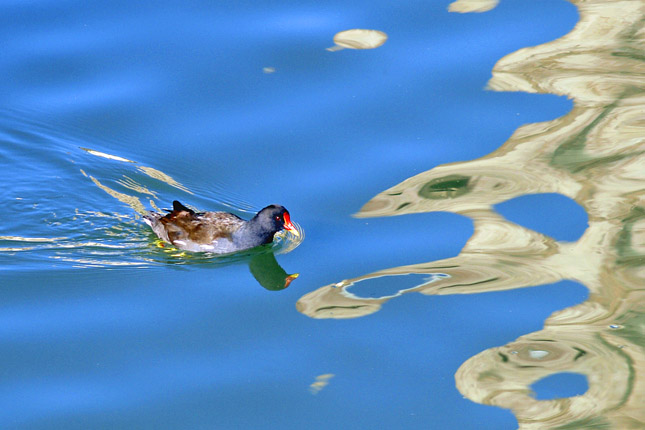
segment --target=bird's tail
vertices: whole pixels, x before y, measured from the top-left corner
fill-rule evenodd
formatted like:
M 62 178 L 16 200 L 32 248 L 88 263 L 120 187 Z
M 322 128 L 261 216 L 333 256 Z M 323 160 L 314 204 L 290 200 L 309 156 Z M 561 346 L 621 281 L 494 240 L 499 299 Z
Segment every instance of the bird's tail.
M 154 230 L 155 226 L 158 224 L 159 220 L 163 215 L 153 211 L 149 211 L 147 214 L 143 215 L 143 221 L 150 226 Z

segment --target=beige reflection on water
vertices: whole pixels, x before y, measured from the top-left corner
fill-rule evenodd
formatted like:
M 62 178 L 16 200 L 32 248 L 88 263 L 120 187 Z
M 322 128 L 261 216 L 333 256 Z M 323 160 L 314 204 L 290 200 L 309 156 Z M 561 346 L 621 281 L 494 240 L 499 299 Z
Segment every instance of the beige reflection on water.
M 476 230 L 458 257 L 438 261 L 386 269 L 323 287 L 304 296 L 297 302 L 297 310 L 313 318 L 353 318 L 376 312 L 388 301 L 408 292 L 427 294 L 465 294 L 518 288 L 572 279 L 584 284 L 591 292 L 587 302 L 552 314 L 541 331 L 525 335 L 505 346 L 487 349 L 466 361 L 455 374 L 457 387 L 465 397 L 477 402 L 512 409 L 522 429 L 645 428 L 645 61 L 645 1 L 571 0 L 579 8 L 580 20 L 572 32 L 553 42 L 519 50 L 498 61 L 488 86 L 493 90 L 553 93 L 572 97 L 575 103 L 572 112 L 552 121 L 523 125 L 497 151 L 477 160 L 443 165 L 412 177 L 379 194 L 365 204 L 357 216 L 374 217 L 446 210 L 472 218 Z M 507 221 L 492 209 L 492 205 L 521 195 L 546 192 L 567 195 L 586 209 L 590 226 L 576 243 L 563 243 Z M 391 297 L 369 299 L 353 296 L 347 288 L 357 282 L 381 276 L 404 275 L 412 273 L 447 274 Z M 567 371 L 586 375 L 590 389 L 583 395 L 562 399 L 536 401 L 528 386 L 547 375 Z
M 344 49 L 373 49 L 381 46 L 386 42 L 388 37 L 387 34 L 381 31 L 368 29 L 352 29 L 336 33 L 333 39 L 336 46 L 326 49 L 329 51 L 336 51 Z
M 485 12 L 490 10 L 494 8 L 499 4 L 499 0 L 457 0 L 450 4 L 448 10 L 451 12 L 467 13 L 470 12 Z
M 99 188 L 118 200 L 126 204 L 138 213 L 142 215 L 148 213 L 144 206 L 137 197 L 127 194 L 119 192 L 103 184 L 95 178 L 87 174 L 81 169 L 81 173 L 85 176 L 90 178 Z M 137 169 L 141 172 L 154 179 L 158 180 L 187 193 L 194 194 L 184 186 L 165 173 L 155 168 L 139 165 L 137 165 Z M 124 175 L 123 179 L 116 181 L 121 185 L 137 193 L 146 194 L 154 198 L 157 198 L 156 194 L 129 177 Z M 99 157 L 117 161 L 138 164 L 136 161 L 129 160 L 122 157 L 109 154 L 85 148 L 80 148 L 88 153 Z

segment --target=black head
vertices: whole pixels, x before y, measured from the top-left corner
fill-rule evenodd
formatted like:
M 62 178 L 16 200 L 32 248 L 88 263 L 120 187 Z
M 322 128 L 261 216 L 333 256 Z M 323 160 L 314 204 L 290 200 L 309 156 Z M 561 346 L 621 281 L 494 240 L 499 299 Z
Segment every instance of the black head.
M 283 206 L 275 205 L 270 205 L 259 211 L 255 218 L 256 218 L 260 225 L 266 230 L 274 233 L 283 229 L 288 230 L 298 235 L 297 231 L 291 222 L 289 213 Z
M 238 231 L 236 240 L 244 246 L 249 247 L 253 247 L 272 242 L 275 234 L 279 231 L 284 229 L 289 231 L 298 236 L 300 236 L 291 222 L 289 213 L 284 207 L 277 205 L 270 205 L 261 210 Z

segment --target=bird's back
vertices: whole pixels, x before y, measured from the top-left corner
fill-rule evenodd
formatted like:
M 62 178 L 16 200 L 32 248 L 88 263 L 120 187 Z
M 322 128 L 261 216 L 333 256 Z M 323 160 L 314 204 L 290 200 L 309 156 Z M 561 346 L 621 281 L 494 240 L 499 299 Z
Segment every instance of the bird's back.
M 247 222 L 237 216 L 226 212 L 211 212 L 197 213 L 175 201 L 171 212 L 163 216 L 159 213 L 153 212 L 144 217 L 144 221 L 148 224 L 159 238 L 172 244 L 179 248 L 194 251 L 216 252 L 220 253 L 227 252 L 233 252 L 237 250 L 233 241 L 233 233 L 243 226 Z

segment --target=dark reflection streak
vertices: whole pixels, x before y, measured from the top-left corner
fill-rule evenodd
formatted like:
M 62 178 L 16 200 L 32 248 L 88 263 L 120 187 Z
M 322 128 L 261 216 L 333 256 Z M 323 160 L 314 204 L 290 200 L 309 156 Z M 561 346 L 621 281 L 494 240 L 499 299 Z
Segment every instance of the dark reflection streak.
M 457 265 L 448 265 L 444 266 L 420 266 L 421 269 L 430 269 L 434 270 L 445 269 L 451 269 L 458 268 L 461 266 Z
M 498 281 L 496 280 L 502 279 L 499 277 L 493 277 L 495 278 L 491 278 L 477 282 L 469 283 L 453 284 L 448 286 L 440 287 L 436 288 L 439 290 L 449 289 L 452 288 L 464 286 L 469 286 L 483 284 Z
M 358 305 L 354 306 L 335 306 L 321 307 L 316 309 L 316 312 L 327 310 L 338 309 L 357 309 L 365 307 L 364 305 Z
M 411 203 L 409 202 L 407 202 L 402 204 L 395 210 L 399 210 L 404 208 L 405 207 L 410 205 Z
M 582 357 L 584 357 L 587 353 L 587 352 L 579 348 L 575 347 L 572 348 L 580 352 L 575 356 L 573 360 L 575 361 Z

